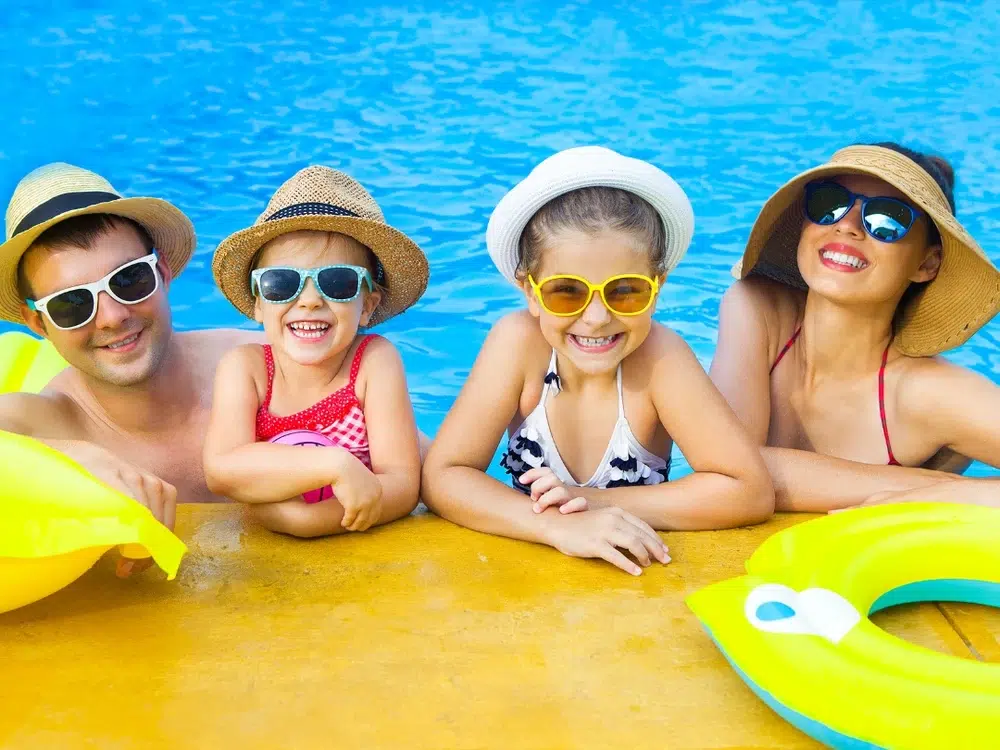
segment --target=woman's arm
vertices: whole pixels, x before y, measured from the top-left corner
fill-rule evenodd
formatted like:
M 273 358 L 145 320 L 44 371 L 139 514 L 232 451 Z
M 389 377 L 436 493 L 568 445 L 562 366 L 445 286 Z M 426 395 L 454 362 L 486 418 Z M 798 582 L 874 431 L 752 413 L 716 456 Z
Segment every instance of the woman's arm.
M 373 471 L 382 486 L 381 507 L 375 525 L 386 523 L 408 515 L 417 505 L 419 498 L 421 464 L 418 434 L 401 357 L 392 343 L 383 338 L 375 338 L 365 350 L 360 376 L 364 386 L 364 409 Z
M 868 498 L 863 505 L 870 505 L 905 502 L 933 502 L 971 504 L 1000 508 L 1000 478 L 972 479 L 964 478 L 940 482 L 931 487 L 897 492 L 883 492 Z
M 504 432 L 516 413 L 524 383 L 526 341 L 538 335 L 535 321 L 526 313 L 515 313 L 499 321 L 490 333 L 469 376 L 430 449 L 423 470 L 423 500 L 433 512 L 455 523 L 478 531 L 552 546 L 567 554 L 583 557 L 601 557 L 635 575 L 641 570 L 619 550 L 626 549 L 645 565 L 652 558 L 667 562 L 666 547 L 645 523 L 616 508 L 563 515 L 555 507 L 537 515 L 525 495 L 485 474 Z
M 649 342 L 658 347 L 650 379 L 653 401 L 662 424 L 684 454 L 695 472 L 676 481 L 650 486 L 616 488 L 604 490 L 583 490 L 588 502 L 598 507 L 613 504 L 636 515 L 655 528 L 663 530 L 692 530 L 725 528 L 762 522 L 774 512 L 774 493 L 760 452 L 685 342 L 673 332 L 663 330 L 658 342 Z
M 870 465 L 827 456 L 808 451 L 767 446 L 770 416 L 770 370 L 772 358 L 777 355 L 777 346 L 772 346 L 766 322 L 766 311 L 776 305 L 768 281 L 737 281 L 724 295 L 720 310 L 718 343 L 710 372 L 713 381 L 759 446 L 774 486 L 776 509 L 783 511 L 820 512 L 857 505 L 876 492 L 927 486 L 947 478 L 945 474 L 925 469 Z
M 213 492 L 244 503 L 275 503 L 330 484 L 336 484 L 358 466 L 365 468 L 358 459 L 342 448 L 310 448 L 256 442 L 255 419 L 260 400 L 252 372 L 255 357 L 259 357 L 257 347 L 247 346 L 230 351 L 221 360 L 217 368 L 211 416 L 204 447 L 204 468 L 207 486 Z

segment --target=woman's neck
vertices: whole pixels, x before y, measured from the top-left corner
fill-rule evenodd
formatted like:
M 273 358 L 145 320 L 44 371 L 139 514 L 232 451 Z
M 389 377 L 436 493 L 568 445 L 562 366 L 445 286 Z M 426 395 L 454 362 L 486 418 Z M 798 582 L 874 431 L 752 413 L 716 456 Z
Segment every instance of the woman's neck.
M 811 291 L 807 296 L 802 325 L 801 343 L 808 372 L 847 376 L 867 373 L 880 366 L 882 357 L 892 338 L 892 324 L 896 306 L 892 304 L 857 306 L 847 306 L 835 303 Z

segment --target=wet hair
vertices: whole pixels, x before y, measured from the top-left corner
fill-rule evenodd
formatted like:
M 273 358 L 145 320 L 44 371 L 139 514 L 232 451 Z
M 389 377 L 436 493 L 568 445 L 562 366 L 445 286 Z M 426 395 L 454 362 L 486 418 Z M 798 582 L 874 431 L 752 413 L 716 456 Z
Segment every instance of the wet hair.
M 879 142 L 872 145 L 888 149 L 905 156 L 915 163 L 931 176 L 941 189 L 947 200 L 953 216 L 956 211 L 954 195 L 955 173 L 950 163 L 942 157 L 922 153 L 893 142 Z M 940 235 L 933 221 L 928 218 L 928 245 L 940 244 Z
M 22 299 L 33 299 L 33 291 L 24 273 L 24 258 L 28 251 L 38 248 L 54 249 L 58 247 L 72 247 L 87 250 L 91 249 L 95 241 L 120 227 L 130 227 L 136 232 L 147 254 L 153 250 L 154 242 L 148 230 L 136 221 L 118 215 L 97 213 L 99 214 L 86 214 L 70 218 L 51 226 L 38 236 L 21 257 L 17 269 L 17 280 L 18 292 Z
M 568 229 L 591 233 L 607 229 L 629 233 L 647 248 L 654 273 L 658 275 L 663 272 L 666 249 L 666 234 L 661 218 L 654 208 L 643 198 L 622 189 L 598 186 L 577 189 L 558 196 L 542 206 L 529 221 L 519 239 L 517 276 L 522 279 L 537 272 L 546 240 L 560 231 Z

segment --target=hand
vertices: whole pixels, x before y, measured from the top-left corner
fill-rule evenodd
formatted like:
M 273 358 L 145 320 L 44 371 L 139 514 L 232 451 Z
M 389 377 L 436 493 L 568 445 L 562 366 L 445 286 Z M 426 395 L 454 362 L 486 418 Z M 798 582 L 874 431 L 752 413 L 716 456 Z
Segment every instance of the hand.
M 573 495 L 567 487 L 555 474 L 551 468 L 545 467 L 531 469 L 519 477 L 518 481 L 523 485 L 530 486 L 530 492 L 534 513 L 540 513 L 550 507 L 558 507 L 560 513 L 565 514 L 589 510 L 587 498 Z
M 344 515 L 341 523 L 342 527 L 350 531 L 365 531 L 378 521 L 382 512 L 382 484 L 372 471 L 367 468 L 361 461 L 344 449 L 340 449 L 342 462 L 337 473 L 337 480 L 333 484 L 336 498 L 344 508 Z
M 648 524 L 631 514 L 616 507 L 607 507 L 595 510 L 563 516 L 554 516 L 550 542 L 555 548 L 567 555 L 584 558 L 602 558 L 632 575 L 638 575 L 655 560 L 665 564 L 671 561 L 665 544 Z M 638 561 L 639 566 L 630 560 L 620 550 L 627 550 Z
M 176 490 L 174 486 L 118 457 L 102 447 L 95 444 L 81 441 L 60 442 L 53 446 L 86 470 L 98 480 L 146 507 L 157 520 L 169 529 L 174 529 L 176 506 Z M 150 557 L 139 559 L 120 556 L 116 563 L 116 575 L 120 578 L 126 578 L 135 573 L 139 573 L 152 566 L 153 561 Z

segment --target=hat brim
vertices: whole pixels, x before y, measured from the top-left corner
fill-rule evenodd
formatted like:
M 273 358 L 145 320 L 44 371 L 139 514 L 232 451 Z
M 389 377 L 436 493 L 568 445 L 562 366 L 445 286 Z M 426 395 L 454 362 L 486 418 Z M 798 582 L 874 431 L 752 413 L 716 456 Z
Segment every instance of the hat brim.
M 158 198 L 134 197 L 113 200 L 66 212 L 18 234 L 0 246 L 0 318 L 10 322 L 23 323 L 21 307 L 24 301 L 18 293 L 17 271 L 21 258 L 40 235 L 53 226 L 76 216 L 96 214 L 109 214 L 133 220 L 144 227 L 151 236 L 156 250 L 170 269 L 173 277 L 180 275 L 192 257 L 196 244 L 196 236 L 192 223 L 183 212 L 168 202 Z
M 936 277 L 901 310 L 898 317 L 894 343 L 901 352 L 910 356 L 932 356 L 961 345 L 1000 311 L 1000 273 L 960 223 L 940 202 L 920 193 L 905 177 L 895 171 L 868 164 L 854 164 L 847 161 L 809 169 L 782 186 L 765 204 L 753 226 L 743 257 L 732 269 L 733 276 L 739 280 L 752 275 L 763 275 L 799 289 L 808 288 L 798 269 L 797 254 L 803 220 L 802 205 L 805 185 L 820 178 L 852 174 L 873 177 L 888 183 L 905 195 L 935 223 L 941 237 L 942 261 Z
M 250 277 L 255 257 L 263 245 L 281 235 L 302 230 L 333 232 L 347 235 L 369 248 L 376 256 L 383 268 L 385 289 L 381 302 L 369 321 L 369 327 L 386 321 L 410 307 L 424 294 L 429 280 L 429 264 L 423 251 L 403 233 L 384 223 L 357 217 L 314 215 L 304 215 L 262 223 L 234 233 L 221 242 L 215 252 L 212 265 L 215 281 L 226 298 L 242 313 L 249 318 L 254 319 L 254 299 L 251 292 Z
M 549 201 L 574 190 L 590 187 L 618 188 L 643 198 L 656 210 L 664 226 L 666 243 L 664 270 L 670 272 L 685 255 L 692 239 L 694 230 L 694 212 L 686 193 L 669 175 L 648 163 L 614 154 L 611 158 L 604 156 L 605 149 L 597 149 L 589 154 L 582 153 L 591 147 L 582 147 L 561 152 L 549 159 L 557 159 L 577 150 L 588 162 L 576 172 L 560 171 L 554 166 L 544 170 L 545 161 L 504 196 L 491 215 L 487 229 L 488 251 L 495 265 L 512 284 L 517 285 L 518 248 L 521 236 L 530 219 Z

